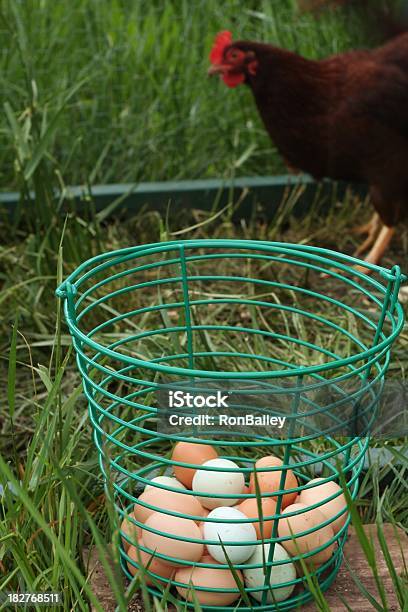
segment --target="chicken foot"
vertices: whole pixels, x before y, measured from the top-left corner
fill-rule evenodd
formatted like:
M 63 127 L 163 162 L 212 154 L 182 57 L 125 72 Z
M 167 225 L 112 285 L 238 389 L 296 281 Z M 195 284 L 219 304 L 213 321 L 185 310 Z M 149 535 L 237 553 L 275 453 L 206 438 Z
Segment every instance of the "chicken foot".
M 368 263 L 375 264 L 379 264 L 382 258 L 390 243 L 395 232 L 395 227 L 391 227 L 383 226 L 378 237 L 370 251 L 364 260 Z M 368 275 L 371 271 L 363 266 L 356 266 L 355 269 Z
M 395 232 L 395 227 L 389 227 L 384 225 L 381 230 L 374 244 L 364 261 L 371 264 L 378 265 L 380 262 L 392 239 Z M 355 265 L 352 269 L 367 275 L 371 274 L 372 270 L 367 268 L 363 265 Z M 320 278 L 329 278 L 331 274 L 322 274 Z
M 358 247 L 354 253 L 354 257 L 358 257 L 367 251 L 374 243 L 382 224 L 378 213 L 375 213 L 369 223 L 368 222 L 365 226 L 361 226 L 357 231 L 362 234 L 363 233 L 368 233 L 367 237 L 363 243 Z
M 379 229 L 378 225 L 380 220 L 378 213 L 375 212 L 371 218 L 368 222 L 362 225 L 356 227 L 352 230 L 354 234 L 359 235 L 366 235 L 370 234 L 373 230 L 373 228 L 378 229 Z

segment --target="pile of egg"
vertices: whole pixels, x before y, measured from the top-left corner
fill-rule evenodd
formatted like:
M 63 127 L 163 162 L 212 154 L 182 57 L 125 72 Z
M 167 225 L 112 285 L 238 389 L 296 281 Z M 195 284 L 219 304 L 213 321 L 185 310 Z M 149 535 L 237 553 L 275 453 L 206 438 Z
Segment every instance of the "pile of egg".
M 340 487 L 335 483 L 318 477 L 301 486 L 292 470 L 287 468 L 276 535 L 280 541 L 275 546 L 269 586 L 265 589 L 264 560 L 268 559 L 269 545 L 275 521 L 283 461 L 271 455 L 259 459 L 255 464 L 256 476 L 252 473 L 247 487 L 243 473 L 235 462 L 219 457 L 215 449 L 209 445 L 178 441 L 173 450 L 172 457 L 174 476 L 159 476 L 152 479 L 138 499 L 131 514 L 123 520 L 121 527 L 122 543 L 127 555 L 128 570 L 134 576 L 143 565 L 144 580 L 150 585 L 156 586 L 171 579 L 182 598 L 192 601 L 192 586 L 196 600 L 203 605 L 219 606 L 232 604 L 241 597 L 236 578 L 259 603 L 267 589 L 267 603 L 285 600 L 291 595 L 297 583 L 302 582 L 302 566 L 297 561 L 302 558 L 311 572 L 328 562 L 334 551 L 336 535 L 344 525 L 347 517 L 346 502 Z M 183 467 L 177 463 L 185 463 L 196 467 Z M 239 567 L 231 571 L 231 564 Z M 184 515 L 175 516 L 167 512 Z

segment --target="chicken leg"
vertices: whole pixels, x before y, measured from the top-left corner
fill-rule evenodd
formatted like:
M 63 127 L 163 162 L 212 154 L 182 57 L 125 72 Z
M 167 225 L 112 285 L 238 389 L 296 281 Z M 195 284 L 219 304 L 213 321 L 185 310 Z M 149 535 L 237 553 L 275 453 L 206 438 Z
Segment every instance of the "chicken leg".
M 356 234 L 357 233 L 361 234 L 366 233 L 368 234 L 366 239 L 356 250 L 354 254 L 355 257 L 358 257 L 363 254 L 366 250 L 372 246 L 375 241 L 376 236 L 382 224 L 378 213 L 374 213 L 373 217 L 366 225 L 362 226 L 356 230 Z
M 381 259 L 388 247 L 390 243 L 395 232 L 395 227 L 391 227 L 383 226 L 378 237 L 370 251 L 366 257 L 365 261 L 372 264 L 380 264 Z M 363 266 L 356 266 L 357 270 L 366 274 L 370 274 L 370 270 L 369 270 Z

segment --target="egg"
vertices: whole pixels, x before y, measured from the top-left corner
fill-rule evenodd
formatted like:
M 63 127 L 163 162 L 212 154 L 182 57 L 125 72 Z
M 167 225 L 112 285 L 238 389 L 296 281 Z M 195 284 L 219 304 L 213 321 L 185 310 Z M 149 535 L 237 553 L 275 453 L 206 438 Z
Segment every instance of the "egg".
M 186 490 L 186 487 L 180 482 L 176 478 L 167 476 L 158 476 L 149 481 L 152 483 L 146 485 L 144 491 L 150 490 L 156 488 L 153 483 L 156 483 L 170 488 L 174 488 Z
M 173 559 L 167 560 L 159 559 L 164 565 L 178 566 L 177 560 L 182 560 L 190 562 L 196 562 L 202 557 L 204 549 L 200 528 L 193 520 L 166 515 L 162 513 L 157 512 L 149 516 L 145 523 L 145 527 L 149 527 L 162 532 L 158 535 L 143 528 L 143 541 L 148 549 L 155 551 L 159 554 L 166 555 Z M 176 540 L 173 536 L 189 539 L 195 539 L 199 542 L 191 542 L 180 540 Z
M 130 543 L 136 544 L 136 542 L 140 541 L 141 535 L 141 528 L 133 523 L 132 523 L 130 519 L 135 520 L 135 516 L 132 512 L 129 516 L 124 518 L 121 524 L 120 528 L 122 537 L 121 538 L 123 547 L 126 552 L 132 544 Z M 123 536 L 125 535 L 127 536 L 128 540 Z M 127 541 L 130 540 L 131 542 Z
M 291 556 L 303 555 L 309 553 L 322 546 L 327 544 L 334 536 L 334 531 L 330 525 L 322 527 L 307 535 L 298 535 L 305 531 L 318 526 L 327 520 L 325 516 L 318 509 L 308 510 L 307 506 L 300 503 L 289 505 L 282 513 L 282 516 L 279 522 L 278 529 L 279 538 L 288 536 L 292 539 L 280 542 Z M 306 564 L 313 567 L 317 567 L 330 559 L 333 553 L 334 547 L 334 542 L 316 554 L 305 559 Z M 291 517 L 284 518 L 286 513 L 298 512 L 298 514 Z
M 208 522 L 206 521 L 204 525 L 204 539 L 210 541 L 221 541 L 229 559 L 233 564 L 240 564 L 245 562 L 253 553 L 256 545 L 256 532 L 252 523 L 240 523 Z M 240 511 L 230 507 L 218 507 L 210 512 L 207 519 L 236 520 L 244 520 L 248 518 Z M 210 544 L 206 544 L 208 551 L 212 557 L 221 563 L 227 563 L 227 559 L 221 545 Z M 240 543 L 238 546 L 230 545 L 227 542 Z
M 319 504 L 319 510 L 327 519 L 331 519 L 344 510 L 344 512 L 335 520 L 330 524 L 336 534 L 344 525 L 348 516 L 347 507 L 347 502 L 340 486 L 334 482 L 323 482 L 324 478 L 317 478 L 312 480 L 308 484 L 308 488 L 301 492 L 299 498 L 299 502 L 308 506 Z M 329 497 L 333 496 L 335 493 L 340 495 L 327 502 L 324 501 Z M 309 486 L 322 482 L 323 483 L 309 489 Z
M 172 511 L 192 516 L 196 516 L 200 517 L 204 516 L 204 511 L 200 503 L 193 495 L 189 494 L 175 492 L 152 488 L 142 493 L 138 499 L 142 502 L 152 505 L 154 509 L 147 508 L 136 502 L 134 508 L 134 515 L 138 521 L 144 523 L 150 515 L 157 511 L 164 510 Z
M 146 584 L 150 586 L 154 585 L 154 582 L 160 581 L 160 578 L 156 578 L 155 576 L 150 576 L 148 572 L 151 572 L 158 575 L 164 579 L 167 580 L 171 578 L 175 571 L 173 567 L 165 564 L 159 559 L 155 557 L 153 553 L 149 553 L 140 549 L 137 551 L 136 547 L 132 546 L 131 545 L 127 553 L 128 555 L 135 565 L 128 561 L 127 566 L 133 577 L 138 574 L 140 565 L 141 565 L 148 570 L 142 574 Z M 135 567 L 136 564 L 139 567 Z
M 219 592 L 212 592 L 209 590 L 194 590 L 194 596 L 200 604 L 210 606 L 227 606 L 239 599 L 240 595 L 238 588 L 233 575 L 229 569 L 208 568 L 196 567 L 188 567 L 177 570 L 173 580 L 189 585 L 206 589 L 216 588 L 222 590 Z M 191 586 L 187 588 L 176 586 L 177 590 L 181 596 L 189 601 L 193 601 L 193 596 Z M 209 564 L 218 565 L 210 556 L 203 556 L 200 562 Z M 240 571 L 236 570 L 238 576 L 242 583 L 242 575 Z M 230 593 L 224 591 L 232 589 L 236 592 Z
M 199 523 L 199 525 L 200 530 L 202 539 L 205 540 L 205 536 L 204 532 L 205 524 L 206 523 L 203 522 Z M 204 547 L 204 555 L 209 555 L 208 550 L 206 545 L 203 541 Z
M 272 498 L 262 498 L 261 502 L 263 522 L 262 526 L 263 528 L 263 538 L 268 540 L 271 536 L 274 520 L 272 519 L 268 521 L 264 520 L 267 517 L 276 514 L 276 501 Z M 256 498 L 250 498 L 244 501 L 236 508 L 249 518 L 254 518 L 258 519 L 258 522 L 252 523 L 256 531 L 257 538 L 261 540 L 261 524 L 259 520 L 258 501 Z
M 278 602 L 286 600 L 294 590 L 295 584 L 283 586 L 278 585 L 296 580 L 296 571 L 293 563 L 283 563 L 282 565 L 272 566 L 269 584 L 270 584 L 273 594 L 268 590 L 266 602 L 272 604 L 274 600 Z M 257 545 L 253 555 L 247 560 L 247 565 L 263 565 L 259 568 L 245 569 L 243 573 L 245 585 L 249 588 L 263 587 L 265 579 L 264 572 L 264 557 L 267 562 L 268 559 L 270 543 L 262 545 Z M 276 543 L 274 549 L 273 562 L 286 561 L 291 559 L 286 551 L 280 544 Z M 249 593 L 256 601 L 262 602 L 263 590 L 260 590 Z
M 211 459 L 214 459 L 218 457 L 218 453 L 212 446 L 208 445 L 181 441 L 176 444 L 173 450 L 171 460 L 190 464 L 198 466 Z M 188 468 L 175 465 L 173 467 L 174 473 L 178 481 L 179 481 L 188 488 L 191 489 L 193 478 L 197 468 Z
M 199 497 L 201 504 L 205 507 L 211 509 L 222 506 L 234 506 L 237 502 L 237 498 L 214 498 L 213 495 L 219 495 L 223 494 L 230 495 L 242 494 L 245 484 L 243 472 L 234 472 L 208 471 L 204 469 L 198 469 L 195 474 L 193 479 L 192 486 L 193 491 L 197 493 L 209 493 L 210 497 Z M 207 461 L 203 464 L 202 468 L 210 467 L 234 469 L 239 469 L 238 465 L 231 460 L 218 458 Z
M 257 479 L 261 493 L 269 493 L 280 490 L 280 482 L 282 470 L 275 470 L 277 471 L 261 472 L 257 472 Z M 258 460 L 255 464 L 255 468 L 260 469 L 274 467 L 278 467 L 283 465 L 283 461 L 276 457 L 269 455 Z M 283 489 L 290 489 L 298 487 L 298 482 L 292 470 L 288 468 L 286 475 L 284 486 Z M 297 496 L 297 492 L 283 494 L 282 505 L 282 509 L 293 503 Z M 256 490 L 255 485 L 254 473 L 250 475 L 250 489 L 251 493 L 255 493 Z

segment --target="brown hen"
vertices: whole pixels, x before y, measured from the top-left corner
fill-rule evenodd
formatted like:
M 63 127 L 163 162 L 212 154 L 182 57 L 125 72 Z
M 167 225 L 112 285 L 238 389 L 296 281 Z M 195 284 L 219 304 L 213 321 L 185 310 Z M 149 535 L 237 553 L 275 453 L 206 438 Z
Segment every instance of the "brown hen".
M 408 33 L 400 35 L 382 47 L 371 51 L 354 51 L 317 61 L 304 58 L 292 52 L 267 44 L 249 41 L 233 41 L 230 32 L 222 32 L 217 37 L 210 56 L 210 74 L 219 74 L 227 86 L 232 87 L 246 83 L 252 90 L 259 113 L 270 136 L 280 152 L 290 165 L 310 174 L 318 180 L 326 177 L 337 180 L 369 183 L 372 202 L 378 215 L 367 229 L 370 233 L 359 253 L 371 248 L 366 257 L 367 262 L 379 263 L 393 236 L 396 224 L 408 215 Z

